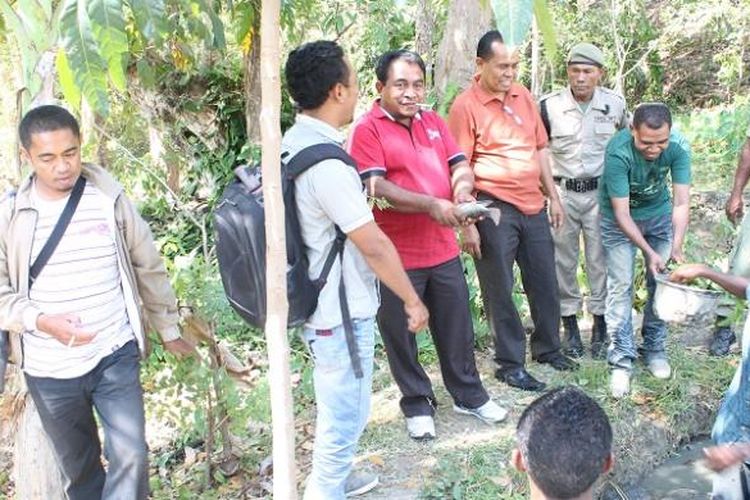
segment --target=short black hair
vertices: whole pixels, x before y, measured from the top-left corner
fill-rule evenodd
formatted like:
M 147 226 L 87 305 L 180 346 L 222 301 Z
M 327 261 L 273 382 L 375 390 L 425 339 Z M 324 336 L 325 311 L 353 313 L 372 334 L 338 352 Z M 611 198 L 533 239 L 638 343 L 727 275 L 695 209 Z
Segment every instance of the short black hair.
M 291 96 L 299 107 L 303 110 L 317 109 L 326 102 L 330 90 L 338 83 L 348 86 L 349 78 L 349 69 L 344 58 L 344 53 L 341 47 L 334 41 L 316 41 L 301 45 L 290 52 L 285 67 L 285 75 L 288 88 Z
M 491 59 L 494 54 L 492 47 L 494 42 L 504 43 L 504 39 L 501 33 L 497 30 L 490 30 L 483 35 L 480 39 L 477 46 L 477 57 L 481 58 L 485 61 Z
M 575 498 L 588 490 L 602 473 L 607 459 L 611 454 L 612 430 L 607 416 L 598 403 L 576 387 L 566 386 L 552 391 L 540 397 L 530 404 L 520 417 L 517 428 L 517 441 L 529 475 L 546 496 L 561 499 Z
M 26 150 L 30 148 L 33 134 L 68 129 L 72 131 L 76 137 L 80 139 L 80 129 L 79 124 L 75 117 L 67 110 L 61 106 L 53 105 L 43 105 L 32 109 L 26 113 L 20 122 L 18 132 L 21 143 Z
M 642 103 L 635 108 L 632 124 L 634 129 L 638 129 L 643 123 L 650 129 L 655 130 L 659 129 L 666 123 L 671 130 L 672 124 L 672 119 L 670 110 L 664 103 L 658 102 L 651 102 L 647 103 Z
M 388 78 L 390 68 L 393 62 L 397 60 L 403 60 L 411 64 L 415 64 L 419 66 L 424 77 L 426 74 L 426 67 L 424 62 L 420 55 L 413 51 L 402 49 L 385 52 L 378 60 L 376 67 L 376 75 L 379 82 L 385 84 Z

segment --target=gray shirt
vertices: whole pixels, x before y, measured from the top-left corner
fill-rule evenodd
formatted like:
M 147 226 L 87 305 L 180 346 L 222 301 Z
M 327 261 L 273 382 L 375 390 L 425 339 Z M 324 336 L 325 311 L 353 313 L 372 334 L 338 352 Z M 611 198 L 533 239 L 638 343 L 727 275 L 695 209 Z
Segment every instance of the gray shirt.
M 624 98 L 618 94 L 606 88 L 597 87 L 588 106 L 584 109 L 575 101 L 569 86 L 540 98 L 540 104 L 544 102 L 550 127 L 549 146 L 553 175 L 568 178 L 584 178 L 601 176 L 603 172 L 604 156 L 606 145 L 617 130 L 628 126 L 629 120 Z
M 343 232 L 349 233 L 374 220 L 357 170 L 337 159 L 329 159 L 316 164 L 297 178 L 295 186 L 295 193 L 299 219 L 310 265 L 309 274 L 313 279 L 319 276 L 336 236 L 335 225 L 339 226 Z M 379 306 L 379 298 L 376 277 L 355 245 L 347 238 L 343 259 L 343 270 L 339 258 L 335 261 L 325 286 L 320 294 L 317 308 L 305 325 L 311 329 L 330 329 L 343 323 L 338 292 L 339 282 L 343 272 L 348 304 L 352 318 L 369 318 L 375 315 Z M 345 136 L 329 124 L 306 115 L 298 114 L 295 125 L 284 134 L 281 147 L 283 153 L 288 152 L 290 158 L 303 149 L 314 144 L 327 143 L 344 144 Z

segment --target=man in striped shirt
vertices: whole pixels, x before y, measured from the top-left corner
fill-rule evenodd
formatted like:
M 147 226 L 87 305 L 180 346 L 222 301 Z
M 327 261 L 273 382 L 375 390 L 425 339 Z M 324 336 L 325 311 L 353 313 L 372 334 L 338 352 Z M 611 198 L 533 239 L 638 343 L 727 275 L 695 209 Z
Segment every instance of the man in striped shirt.
M 74 117 L 59 106 L 42 106 L 29 111 L 19 126 L 23 157 L 33 171 L 16 196 L 0 208 L 0 325 L 11 332 L 11 355 L 21 367 L 64 478 L 65 493 L 70 500 L 109 498 L 145 499 L 148 494 L 148 470 L 142 390 L 139 379 L 139 355 L 145 350 L 144 319 L 159 332 L 167 350 L 177 354 L 189 354 L 193 348 L 180 337 L 175 297 L 149 229 L 125 195 L 121 186 L 101 167 L 81 163 L 79 126 Z M 29 264 L 34 262 L 53 231 L 80 176 L 86 180 L 81 199 L 56 248 L 32 284 L 29 278 Z M 104 430 L 108 471 L 101 466 L 101 449 L 93 409 L 98 415 Z

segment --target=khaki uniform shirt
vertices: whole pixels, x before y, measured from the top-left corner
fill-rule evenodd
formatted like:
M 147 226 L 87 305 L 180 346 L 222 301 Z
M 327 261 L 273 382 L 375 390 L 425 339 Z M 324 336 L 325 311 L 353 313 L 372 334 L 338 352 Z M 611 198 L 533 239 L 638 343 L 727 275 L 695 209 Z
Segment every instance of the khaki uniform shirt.
M 606 88 L 597 87 L 585 113 L 581 108 L 573 96 L 569 86 L 558 91 L 543 96 L 540 100 L 540 107 L 546 108 L 546 115 L 549 125 L 549 149 L 551 154 L 553 175 L 568 178 L 585 178 L 601 176 L 603 172 L 604 154 L 607 143 L 617 130 L 628 126 L 629 118 L 624 98 L 620 95 Z

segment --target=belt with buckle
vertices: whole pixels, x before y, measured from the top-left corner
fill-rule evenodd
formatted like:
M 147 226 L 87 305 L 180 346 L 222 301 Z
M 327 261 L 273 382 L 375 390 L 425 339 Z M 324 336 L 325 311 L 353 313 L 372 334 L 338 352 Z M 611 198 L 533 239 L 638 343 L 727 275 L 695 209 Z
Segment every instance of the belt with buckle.
M 568 178 L 555 176 L 553 178 L 554 182 L 565 187 L 566 190 L 581 193 L 597 190 L 599 177 L 579 178 Z

